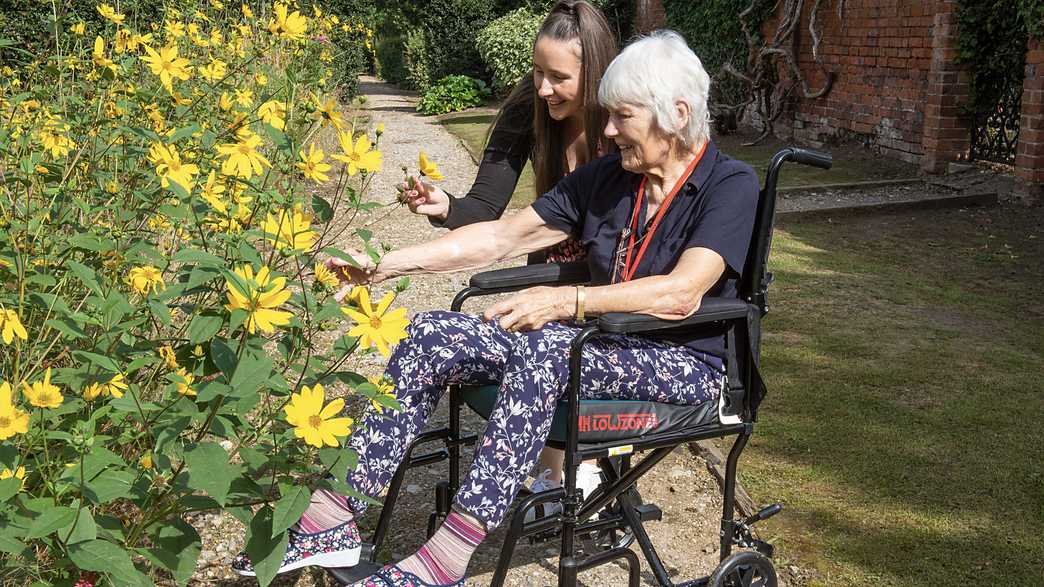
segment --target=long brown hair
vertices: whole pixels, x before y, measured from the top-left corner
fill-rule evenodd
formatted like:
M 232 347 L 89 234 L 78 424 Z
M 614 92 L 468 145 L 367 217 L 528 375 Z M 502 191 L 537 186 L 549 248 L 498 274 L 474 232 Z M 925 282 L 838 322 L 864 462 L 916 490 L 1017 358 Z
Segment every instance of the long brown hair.
M 581 48 L 580 97 L 584 106 L 584 128 L 587 150 L 586 159 L 578 160 L 579 165 L 598 156 L 600 140 L 608 118 L 607 111 L 597 103 L 598 86 L 605 70 L 619 51 L 615 36 L 602 12 L 584 0 L 561 0 L 554 5 L 537 33 L 534 43 L 545 37 L 564 42 L 578 40 Z M 552 118 L 545 103 L 538 98 L 532 74 L 524 77 L 513 89 L 505 101 L 498 118 L 508 111 L 531 103 L 532 119 L 532 158 L 537 196 L 547 192 L 565 175 L 567 169 L 564 121 L 557 121 Z M 609 144 L 603 151 L 615 150 L 615 145 Z

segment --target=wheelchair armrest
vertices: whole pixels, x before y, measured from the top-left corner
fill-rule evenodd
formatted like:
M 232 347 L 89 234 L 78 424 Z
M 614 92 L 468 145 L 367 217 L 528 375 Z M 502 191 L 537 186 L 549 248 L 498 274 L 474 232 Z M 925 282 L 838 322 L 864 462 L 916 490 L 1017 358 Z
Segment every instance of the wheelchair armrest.
M 719 321 L 746 318 L 748 314 L 749 304 L 742 300 L 731 298 L 705 297 L 701 302 L 699 310 L 687 318 L 680 320 L 664 320 L 646 314 L 630 313 L 607 313 L 598 318 L 598 326 L 601 331 L 613 333 L 632 333 L 684 328 Z
M 474 275 L 470 279 L 470 286 L 483 290 L 503 290 L 515 288 L 522 288 L 540 285 L 567 285 L 587 282 L 590 278 L 589 268 L 585 261 L 566 263 L 546 263 L 529 265 L 482 272 Z

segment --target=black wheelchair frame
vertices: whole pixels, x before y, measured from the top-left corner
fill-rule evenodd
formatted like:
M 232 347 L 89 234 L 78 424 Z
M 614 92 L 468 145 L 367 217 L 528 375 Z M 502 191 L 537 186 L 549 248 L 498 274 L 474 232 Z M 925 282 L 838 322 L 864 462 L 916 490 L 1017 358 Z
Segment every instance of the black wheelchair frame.
M 705 298 L 698 312 L 681 321 L 668 321 L 641 314 L 609 313 L 585 324 L 570 346 L 570 376 L 565 401 L 569 409 L 566 442 L 547 444 L 565 451 L 564 486 L 526 496 L 520 495 L 490 585 L 503 586 L 517 542 L 520 538 L 545 539 L 559 534 L 561 542 L 558 576 L 558 587 L 576 587 L 578 572 L 617 560 L 627 564 L 629 587 L 639 585 L 640 562 L 629 543 L 636 540 L 658 583 L 663 586 L 776 586 L 777 578 L 771 562 L 772 546 L 753 537 L 752 525 L 781 511 L 781 505 L 773 504 L 747 518 L 735 519 L 735 490 L 738 459 L 753 432 L 758 406 L 766 391 L 759 372 L 760 320 L 768 311 L 767 290 L 773 276 L 766 270 L 771 241 L 778 175 L 783 163 L 790 161 L 826 169 L 831 166 L 831 155 L 803 149 L 785 148 L 774 155 L 761 190 L 745 274 L 739 279 L 739 299 Z M 580 359 L 583 346 L 603 333 L 680 333 L 711 324 L 720 326 L 725 331 L 727 384 L 720 413 L 736 422 L 722 424 L 715 410 L 713 421 L 667 433 L 650 432 L 640 436 L 587 444 L 580 443 Z M 672 582 L 642 523 L 662 517 L 658 506 L 642 503 L 635 488 L 637 481 L 679 445 L 705 439 L 737 436 L 726 459 L 720 538 L 720 564 L 710 576 L 678 583 Z M 407 470 L 448 460 L 449 477 L 435 487 L 435 511 L 429 516 L 428 535 L 449 512 L 453 496 L 459 486 L 461 447 L 473 445 L 478 435 L 461 433 L 460 413 L 466 402 L 461 386 L 449 387 L 449 425 L 421 433 L 408 448 L 402 465 L 393 477 L 371 542 L 364 546 L 364 562 L 349 569 L 329 569 L 334 578 L 346 584 L 365 577 L 377 569 L 374 559 L 386 537 L 393 512 Z M 457 294 L 450 307 L 458 312 L 471 297 L 512 292 L 540 285 L 571 285 L 588 281 L 586 262 L 566 264 L 542 264 L 478 273 L 470 279 L 470 286 Z M 581 462 L 597 458 L 604 480 L 591 496 L 581 496 L 576 487 L 576 471 Z M 525 522 L 525 512 L 557 500 L 562 503 L 562 512 Z M 594 553 L 578 553 L 578 537 L 602 537 Z M 443 447 L 424 454 L 415 454 L 420 447 L 441 441 Z M 631 463 L 632 454 L 648 452 L 638 463 Z

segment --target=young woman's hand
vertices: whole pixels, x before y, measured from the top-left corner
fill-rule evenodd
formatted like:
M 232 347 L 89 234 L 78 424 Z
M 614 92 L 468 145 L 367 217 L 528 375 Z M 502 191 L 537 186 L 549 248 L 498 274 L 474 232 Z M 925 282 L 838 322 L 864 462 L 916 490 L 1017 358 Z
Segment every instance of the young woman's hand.
M 335 295 L 335 299 L 340 302 L 344 297 L 348 295 L 355 286 L 371 283 L 377 265 L 364 253 L 350 249 L 347 253 L 357 262 L 358 266 L 353 265 L 347 261 L 334 257 L 327 259 L 325 263 L 328 269 L 334 272 L 342 283 L 342 287 Z
M 405 201 L 411 212 L 431 217 L 442 222 L 448 217 L 450 197 L 441 189 L 414 176 L 412 178 L 413 189 L 410 188 L 408 182 L 403 182 L 399 186 Z

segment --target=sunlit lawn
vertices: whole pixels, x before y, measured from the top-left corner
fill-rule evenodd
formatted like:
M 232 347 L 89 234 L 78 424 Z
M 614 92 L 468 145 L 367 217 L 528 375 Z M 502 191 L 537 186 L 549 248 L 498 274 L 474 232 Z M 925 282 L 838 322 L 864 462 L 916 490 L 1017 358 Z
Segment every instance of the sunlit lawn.
M 933 211 L 781 223 L 771 264 L 775 275 L 762 362 L 771 393 L 762 406 L 759 428 L 741 466 L 741 477 L 759 502 L 782 501 L 788 509 L 765 527 L 785 557 L 818 569 L 822 585 L 1044 585 L 1044 302 L 1044 209 L 994 208 L 963 211 Z

